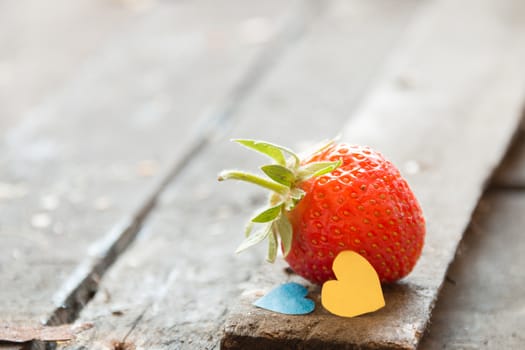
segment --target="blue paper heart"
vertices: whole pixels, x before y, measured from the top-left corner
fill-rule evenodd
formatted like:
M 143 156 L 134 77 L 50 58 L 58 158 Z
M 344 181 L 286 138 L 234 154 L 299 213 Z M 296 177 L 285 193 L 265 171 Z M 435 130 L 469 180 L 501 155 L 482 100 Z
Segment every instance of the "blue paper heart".
M 254 302 L 253 305 L 265 309 L 283 314 L 296 315 L 300 315 L 307 314 L 313 311 L 315 307 L 315 303 L 312 300 L 305 298 L 309 291 L 303 286 L 296 283 L 291 282 L 289 283 L 283 284 L 273 289 L 264 296 Z

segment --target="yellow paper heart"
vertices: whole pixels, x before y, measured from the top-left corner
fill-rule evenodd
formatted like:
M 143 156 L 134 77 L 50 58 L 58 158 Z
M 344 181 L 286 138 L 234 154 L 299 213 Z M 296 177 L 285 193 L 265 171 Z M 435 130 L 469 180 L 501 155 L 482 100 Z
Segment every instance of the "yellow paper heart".
M 337 280 L 333 280 L 325 282 L 322 287 L 321 298 L 322 305 L 330 312 L 336 315 L 346 317 L 352 317 L 375 311 L 385 306 L 385 303 L 379 279 L 377 273 L 367 260 L 357 253 L 352 251 L 342 251 L 335 259 L 333 265 L 333 270 Z

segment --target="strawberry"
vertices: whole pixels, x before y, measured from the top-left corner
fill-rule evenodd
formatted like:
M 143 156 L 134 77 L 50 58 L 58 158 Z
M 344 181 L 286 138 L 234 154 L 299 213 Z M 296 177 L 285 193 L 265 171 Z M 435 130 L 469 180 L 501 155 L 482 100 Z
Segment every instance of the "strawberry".
M 331 142 L 302 160 L 292 151 L 284 147 L 265 142 L 250 140 L 234 140 L 242 145 L 273 158 L 274 163 L 260 167 L 269 179 L 239 171 L 224 171 L 219 176 L 219 180 L 234 179 L 250 182 L 272 191 L 268 207 L 251 219 L 246 229 L 246 239 L 236 251 L 241 251 L 268 238 L 269 246 L 267 261 L 275 261 L 279 237 L 283 255 L 290 266 L 296 273 L 316 284 L 321 284 L 335 277 L 332 271 L 333 260 L 339 252 L 346 250 L 355 251 L 367 259 L 377 272 L 382 283 L 393 282 L 407 275 L 413 268 L 421 254 L 425 233 L 425 221 L 418 201 L 396 167 L 381 154 L 368 147 Z M 260 225 L 259 229 L 254 230 L 254 225 Z

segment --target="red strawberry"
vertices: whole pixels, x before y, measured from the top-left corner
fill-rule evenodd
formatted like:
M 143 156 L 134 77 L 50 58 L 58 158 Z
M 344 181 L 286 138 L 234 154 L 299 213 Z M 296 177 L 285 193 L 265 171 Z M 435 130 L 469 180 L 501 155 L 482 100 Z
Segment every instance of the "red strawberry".
M 394 165 L 370 147 L 330 143 L 302 162 L 292 151 L 283 147 L 263 142 L 248 140 L 236 140 L 245 146 L 270 156 L 277 163 L 261 167 L 271 180 L 239 171 L 226 171 L 220 175 L 219 180 L 236 179 L 251 182 L 271 190 L 270 207 L 253 218 L 247 228 L 247 240 L 238 248 L 238 252 L 267 238 L 269 242 L 268 260 L 274 262 L 277 250 L 277 237 L 280 237 L 282 250 L 286 260 L 295 272 L 314 283 L 321 284 L 334 277 L 331 264 L 338 253 L 345 250 L 353 250 L 367 259 L 376 270 L 382 282 L 393 282 L 407 275 L 413 268 L 421 254 L 425 233 L 425 223 L 421 209 L 414 195 Z M 252 227 L 255 222 L 263 226 L 252 234 Z M 285 155 L 291 156 L 287 161 Z

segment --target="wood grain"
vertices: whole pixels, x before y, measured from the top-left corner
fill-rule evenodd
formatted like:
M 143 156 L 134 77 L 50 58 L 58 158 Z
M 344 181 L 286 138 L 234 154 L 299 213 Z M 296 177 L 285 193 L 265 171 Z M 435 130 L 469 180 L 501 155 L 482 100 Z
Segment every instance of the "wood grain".
M 220 120 L 214 111 L 241 80 L 243 89 L 248 91 L 256 81 L 243 79 L 281 24 L 283 11 L 290 2 L 273 1 L 240 7 L 242 1 L 230 0 L 218 9 L 209 1 L 163 3 L 143 17 L 137 17 L 134 25 L 116 36 L 56 93 L 31 110 L 25 118 L 3 136 L 0 154 L 0 240 L 0 310 L 2 321 L 30 326 L 41 323 L 56 324 L 71 321 L 95 292 L 101 275 L 135 236 L 142 221 L 154 204 L 158 193 L 173 174 L 184 167 L 189 152 L 198 149 L 210 135 L 206 126 Z M 253 19 L 263 23 L 266 37 L 254 36 Z
M 525 41 L 525 7 L 523 2 L 514 0 L 500 1 L 491 0 L 459 2 L 445 0 L 433 2 L 416 18 L 403 42 L 392 57 L 388 68 L 356 115 L 344 130 L 343 139 L 352 142 L 368 144 L 381 151 L 399 165 L 420 200 L 428 225 L 426 244 L 421 258 L 414 271 L 401 282 L 385 288 L 386 307 L 379 312 L 352 319 L 337 318 L 318 307 L 313 315 L 295 318 L 266 312 L 250 305 L 259 292 L 288 279 L 281 266 L 267 267 L 250 284 L 238 307 L 230 314 L 222 344 L 225 349 L 301 348 L 306 349 L 325 348 L 382 348 L 415 349 L 424 331 L 448 267 L 454 256 L 458 244 L 489 178 L 503 156 L 519 124 L 525 92 L 525 81 L 522 63 L 525 59 L 525 49 L 520 43 Z M 311 295 L 317 300 L 319 292 L 314 290 Z
M 447 274 L 447 281 L 444 285 L 436 305 L 427 334 L 423 338 L 420 348 L 430 350 L 448 348 L 475 349 L 521 349 L 525 344 L 522 332 L 525 316 L 523 312 L 525 280 L 525 274 L 522 267 L 525 263 L 523 252 L 525 245 L 522 228 L 525 223 L 523 215 L 525 211 L 525 193 L 521 191 L 511 191 L 491 190 L 481 201 L 469 229 L 461 243 L 457 256 Z
M 44 3 L 37 0 L 7 0 L 0 2 L 0 134 L 4 133 L 7 128 L 14 125 L 27 116 L 28 112 L 54 94 L 77 73 L 92 56 L 121 31 L 126 30 L 133 23 L 133 19 L 142 15 L 125 6 L 117 6 L 109 1 L 99 1 L 81 0 L 73 2 L 66 0 L 51 0 Z
M 395 44 L 403 31 L 405 23 L 417 7 L 415 1 L 404 1 L 395 5 L 387 1 L 353 2 L 335 1 L 326 6 L 300 42 L 288 51 L 284 58 L 238 109 L 240 117 L 228 134 L 216 140 L 198 156 L 162 196 L 160 205 L 148 220 L 143 232 L 134 244 L 108 272 L 101 285 L 101 290 L 80 315 L 80 320 L 90 320 L 95 326 L 63 349 L 106 349 L 116 342 L 139 348 L 209 349 L 218 347 L 226 312 L 236 300 L 245 283 L 264 260 L 264 247 L 236 256 L 232 253 L 242 239 L 242 225 L 254 209 L 265 202 L 265 195 L 259 190 L 243 184 L 217 184 L 215 175 L 225 167 L 253 168 L 264 160 L 227 141 L 232 136 L 258 137 L 270 140 L 286 140 L 289 144 L 300 146 L 318 139 L 336 134 L 347 119 L 345 111 L 355 108 L 362 87 L 367 86 L 379 64 Z M 346 96 L 349 101 L 341 102 L 340 113 L 325 113 L 324 121 L 304 122 L 320 109 L 329 108 L 332 101 L 319 96 L 319 89 L 307 83 L 315 74 L 319 77 L 324 96 Z M 339 55 L 318 55 L 314 60 L 311 55 L 323 41 L 326 48 L 334 37 L 347 45 L 338 51 Z M 324 77 L 320 72 L 328 66 L 346 73 Z M 369 61 L 370 66 L 347 66 L 350 60 L 361 62 Z M 363 45 L 363 35 L 371 41 Z

